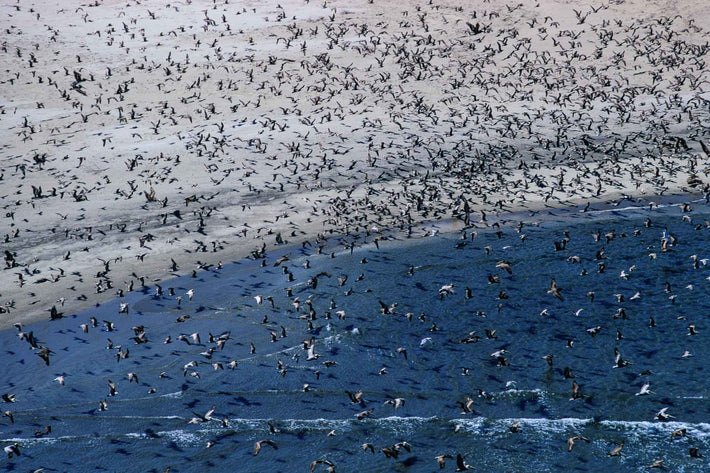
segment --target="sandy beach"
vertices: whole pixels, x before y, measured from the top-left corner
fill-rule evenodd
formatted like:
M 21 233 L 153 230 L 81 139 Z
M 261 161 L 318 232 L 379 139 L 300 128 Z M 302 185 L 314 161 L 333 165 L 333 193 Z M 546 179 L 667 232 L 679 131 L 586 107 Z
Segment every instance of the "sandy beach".
M 6 2 L 0 7 L 3 71 L 0 90 L 0 202 L 5 259 L 0 286 L 0 328 L 48 318 L 52 305 L 69 315 L 137 288 L 239 258 L 280 245 L 309 243 L 315 248 L 323 237 L 393 230 L 422 235 L 421 223 L 453 218 L 485 224 L 485 215 L 610 201 L 628 196 L 654 197 L 678 193 L 703 195 L 708 190 L 708 152 L 703 143 L 710 128 L 710 80 L 707 71 L 709 4 L 694 1 L 524 2 L 519 4 L 494 2 L 296 1 L 165 1 L 45 2 Z

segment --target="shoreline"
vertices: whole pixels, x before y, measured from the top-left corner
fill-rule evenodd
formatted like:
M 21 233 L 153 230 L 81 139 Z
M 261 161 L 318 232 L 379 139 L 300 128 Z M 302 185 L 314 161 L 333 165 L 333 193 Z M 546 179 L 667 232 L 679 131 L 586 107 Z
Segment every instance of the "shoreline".
M 338 234 L 329 235 L 323 242 L 323 253 L 347 251 L 351 242 L 358 242 L 357 248 L 374 248 L 374 238 L 379 238 L 380 243 L 388 246 L 393 243 L 397 245 L 404 245 L 423 242 L 427 238 L 437 235 L 450 236 L 462 232 L 491 229 L 496 225 L 513 227 L 516 222 L 528 223 L 533 218 L 537 224 L 546 221 L 560 221 L 572 217 L 581 218 L 585 215 L 600 217 L 603 212 L 622 212 L 630 209 L 648 211 L 648 203 L 653 203 L 653 207 L 660 208 L 696 202 L 707 201 L 705 196 L 697 194 L 671 194 L 671 195 L 651 197 L 643 196 L 627 196 L 622 199 L 605 200 L 591 205 L 587 211 L 583 212 L 584 206 L 556 207 L 547 206 L 535 211 L 528 209 L 511 210 L 487 216 L 487 222 L 473 222 L 467 227 L 460 218 L 451 218 L 435 221 L 421 222 L 416 225 L 417 235 L 407 237 L 406 232 L 386 229 L 381 229 L 377 232 L 362 233 L 354 235 Z M 143 286 L 139 286 L 121 296 L 113 294 L 106 297 L 96 294 L 86 300 L 60 307 L 59 302 L 53 304 L 68 317 L 76 317 L 96 307 L 118 300 L 130 300 L 131 295 L 140 298 L 154 291 L 156 283 L 167 287 L 173 281 L 187 278 L 190 272 L 180 273 L 169 272 L 165 277 L 153 277 Z M 265 256 L 257 259 L 247 250 L 243 257 L 233 257 L 223 262 L 225 267 L 233 267 L 247 261 L 253 262 L 264 259 L 269 267 L 274 257 L 279 258 L 285 255 L 293 257 L 306 251 L 301 243 L 290 242 L 282 245 L 275 245 L 267 249 Z M 19 322 L 26 325 L 50 320 L 48 316 L 43 317 L 37 316 L 0 321 L 0 331 L 13 329 L 13 324 Z M 204 261 L 210 268 L 198 270 L 195 277 L 199 277 L 217 264 Z M 620 207 L 623 202 L 642 202 L 647 203 L 641 207 L 630 206 Z M 312 245 L 309 251 L 315 251 Z M 239 248 L 240 253 L 246 248 Z

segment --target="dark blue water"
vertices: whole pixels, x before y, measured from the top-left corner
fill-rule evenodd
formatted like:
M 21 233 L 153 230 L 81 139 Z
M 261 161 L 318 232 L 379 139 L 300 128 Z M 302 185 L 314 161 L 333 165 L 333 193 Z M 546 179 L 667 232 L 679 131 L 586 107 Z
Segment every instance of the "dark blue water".
M 169 471 L 309 471 L 311 460 L 329 460 L 339 472 L 437 471 L 436 455 L 461 453 L 476 471 L 641 471 L 660 458 L 669 471 L 707 472 L 707 458 L 691 458 L 689 448 L 709 456 L 710 412 L 707 374 L 710 267 L 692 260 L 710 257 L 710 207 L 696 202 L 686 214 L 676 205 L 654 210 L 628 202 L 615 209 L 581 214 L 577 210 L 518 217 L 523 229 L 513 222 L 490 228 L 413 240 L 390 239 L 375 245 L 357 245 L 352 253 L 333 243 L 318 255 L 312 247 L 289 249 L 290 259 L 276 267 L 273 262 L 286 251 L 267 253 L 266 262 L 247 260 L 163 284 L 163 297 L 152 286 L 128 295 L 129 314 L 118 314 L 120 300 L 61 320 L 23 327 L 53 352 L 48 367 L 14 331 L 0 332 L 0 393 L 16 393 L 16 402 L 2 404 L 15 418 L 0 417 L 0 446 L 18 442 L 23 455 L 2 461 L 3 471 L 119 471 L 124 472 Z M 411 447 L 388 459 L 380 450 L 405 440 Z M 136 344 L 132 327 L 143 325 L 148 343 Z M 254 441 L 272 439 L 278 448 L 266 446 L 254 457 Z M 547 293 L 552 277 L 561 289 L 562 301 Z M 309 361 L 303 342 L 312 339 L 317 358 Z M 578 441 L 568 453 L 566 440 L 572 436 L 584 436 L 590 442 Z M 99 323 L 85 334 L 79 327 L 93 316 Z M 188 344 L 178 339 L 198 332 L 201 342 Z M 347 392 L 362 391 L 363 403 L 352 403 Z M 229 332 L 222 349 L 208 340 Z M 189 420 L 213 407 L 212 420 Z M 166 293 L 170 286 L 184 299 L 180 305 Z M 623 440 L 622 457 L 606 456 Z M 654 418 L 663 407 L 672 417 L 665 422 Z M 512 275 L 495 266 L 498 261 L 510 262 Z M 439 295 L 439 287 L 453 283 L 453 294 Z M 396 398 L 406 400 L 398 409 L 384 402 Z M 39 438 L 33 434 L 49 424 L 52 432 Z M 382 314 L 380 300 L 388 307 L 396 303 L 392 314 Z M 671 439 L 671 431 L 684 428 L 687 435 Z M 636 396 L 646 382 L 653 394 Z M 553 242 L 565 239 L 566 249 L 557 251 Z M 117 385 L 117 395 L 109 396 L 109 380 Z M 117 345 L 129 356 L 117 362 Z M 113 321 L 116 330 L 108 332 L 103 320 Z M 128 382 L 127 373 L 137 373 L 139 382 Z M 376 453 L 362 450 L 362 443 L 371 443 Z M 445 471 L 456 470 L 454 460 L 448 460 Z M 184 293 L 190 288 L 196 292 L 191 302 Z M 358 421 L 357 414 L 370 409 L 370 415 Z M 257 305 L 256 295 L 273 298 Z M 664 235 L 675 242 L 661 248 Z M 552 367 L 541 357 L 554 354 Z M 503 359 L 490 356 L 504 348 Z M 624 362 L 617 366 L 615 348 Z M 282 267 L 294 274 L 290 282 Z M 54 379 L 63 374 L 65 386 Z M 341 287 L 337 278 L 349 277 Z M 519 421 L 519 433 L 510 430 Z

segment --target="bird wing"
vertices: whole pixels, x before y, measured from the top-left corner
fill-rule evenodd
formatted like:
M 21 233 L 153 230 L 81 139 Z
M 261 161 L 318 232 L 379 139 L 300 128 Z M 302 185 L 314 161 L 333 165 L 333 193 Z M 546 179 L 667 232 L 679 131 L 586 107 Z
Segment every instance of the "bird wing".
M 458 452 L 456 459 L 457 470 L 467 470 L 468 468 L 464 461 L 464 460 L 463 456 L 459 453 Z
M 699 140 L 701 147 L 705 154 L 709 157 L 710 157 L 710 150 L 705 143 L 701 140 Z

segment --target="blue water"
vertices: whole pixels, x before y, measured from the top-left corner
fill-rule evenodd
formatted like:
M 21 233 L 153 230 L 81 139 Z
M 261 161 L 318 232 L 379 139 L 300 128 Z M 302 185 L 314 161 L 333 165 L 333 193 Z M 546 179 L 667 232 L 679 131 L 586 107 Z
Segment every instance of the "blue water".
M 697 201 L 685 215 L 677 204 L 655 209 L 628 201 L 615 208 L 584 213 L 573 210 L 520 215 L 496 228 L 481 228 L 418 239 L 392 237 L 372 246 L 372 237 L 361 238 L 352 252 L 332 240 L 319 255 L 311 247 L 279 248 L 267 253 L 266 262 L 246 260 L 163 284 L 163 297 L 151 286 L 127 295 L 129 314 L 119 314 L 119 300 L 76 315 L 23 327 L 53 352 L 48 367 L 14 331 L 0 332 L 0 393 L 15 393 L 17 402 L 0 405 L 14 414 L 14 422 L 0 416 L 0 446 L 18 442 L 23 455 L 0 462 L 3 471 L 104 471 L 137 472 L 240 471 L 309 471 L 311 460 L 326 459 L 340 472 L 437 471 L 436 455 L 460 453 L 478 472 L 536 471 L 642 471 L 661 458 L 670 472 L 707 472 L 707 458 L 690 458 L 691 446 L 709 456 L 710 412 L 707 364 L 710 265 L 694 268 L 691 256 L 710 257 L 710 207 Z M 380 450 L 405 440 L 412 448 L 388 459 Z M 148 343 L 136 344 L 132 339 L 134 326 L 144 325 Z M 303 343 L 313 337 L 318 358 L 309 362 Z M 265 445 L 257 456 L 252 455 L 255 440 L 272 439 L 279 449 Z M 203 415 L 214 405 L 213 419 L 189 424 L 195 413 Z M 208 339 L 228 332 L 230 336 L 221 350 Z M 564 301 L 546 293 L 554 276 Z M 566 438 L 578 435 L 587 437 L 567 453 Z M 99 325 L 85 334 L 79 326 L 95 316 Z M 130 354 L 117 362 L 117 348 L 107 349 L 108 339 Z M 202 342 L 187 344 L 177 337 L 198 333 Z M 569 240 L 564 250 L 556 251 L 553 241 L 561 241 L 568 230 Z M 364 403 L 352 403 L 347 393 L 361 390 Z M 384 401 L 403 397 L 406 403 L 396 410 Z M 393 314 L 383 315 L 379 301 L 396 306 Z M 439 297 L 440 286 L 453 283 L 454 293 Z M 676 237 L 675 244 L 661 250 L 663 235 Z M 664 406 L 672 418 L 664 422 L 654 418 Z M 511 262 L 512 274 L 495 267 L 500 260 Z M 615 347 L 628 365 L 615 368 Z M 606 457 L 623 440 L 622 457 Z M 644 383 L 650 383 L 651 395 L 636 396 Z M 683 428 L 688 436 L 671 439 L 671 431 Z M 473 330 L 479 338 L 475 343 L 461 343 Z M 287 251 L 290 259 L 277 267 L 273 263 Z M 474 400 L 469 413 L 461 408 L 468 396 Z M 117 384 L 117 395 L 109 396 L 109 379 Z M 571 400 L 573 379 L 582 395 Z M 316 313 L 310 329 L 308 299 Z M 183 297 L 180 308 L 167 287 Z M 490 355 L 502 349 L 506 364 Z M 128 372 L 137 373 L 140 382 L 128 382 Z M 372 408 L 370 416 L 357 420 L 356 414 Z M 376 453 L 362 450 L 362 443 L 372 443 Z M 116 330 L 108 332 L 103 320 L 113 321 Z M 607 242 L 603 235 L 613 230 L 617 238 Z M 306 282 L 322 272 L 315 288 Z M 257 305 L 255 295 L 274 298 Z M 448 460 L 445 471 L 456 470 L 454 460 Z M 541 357 L 555 355 L 552 368 Z M 34 436 L 48 424 L 51 434 Z M 196 292 L 191 302 L 184 293 L 190 288 Z M 499 283 L 488 283 L 488 275 L 499 277 Z M 586 329 L 601 327 L 593 338 Z M 627 318 L 613 316 L 623 307 Z M 690 335 L 688 325 L 695 324 L 697 334 Z M 520 421 L 518 434 L 508 428 Z M 64 387 L 53 378 L 64 375 Z M 341 287 L 337 277 L 349 276 Z M 494 340 L 484 330 L 496 330 Z M 604 260 L 594 258 L 603 248 Z M 563 376 L 567 366 L 574 378 Z M 294 274 L 291 282 L 282 267 Z

